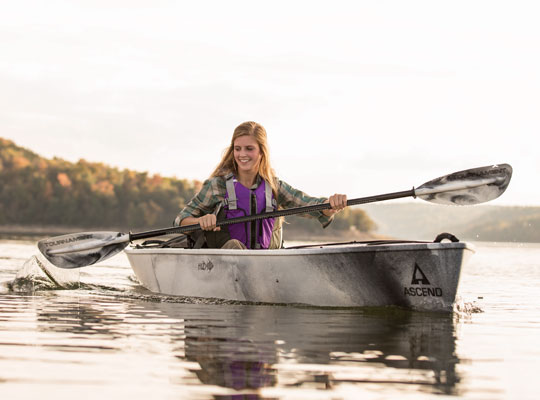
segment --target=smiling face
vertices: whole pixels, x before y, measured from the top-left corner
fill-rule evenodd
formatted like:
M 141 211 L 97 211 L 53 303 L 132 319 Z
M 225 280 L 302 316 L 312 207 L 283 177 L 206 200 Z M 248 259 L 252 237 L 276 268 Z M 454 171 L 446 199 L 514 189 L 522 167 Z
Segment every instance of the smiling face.
M 254 174 L 258 173 L 260 161 L 262 156 L 260 151 L 260 147 L 255 138 L 250 135 L 245 135 L 237 138 L 234 142 L 234 159 L 235 159 L 239 174 Z

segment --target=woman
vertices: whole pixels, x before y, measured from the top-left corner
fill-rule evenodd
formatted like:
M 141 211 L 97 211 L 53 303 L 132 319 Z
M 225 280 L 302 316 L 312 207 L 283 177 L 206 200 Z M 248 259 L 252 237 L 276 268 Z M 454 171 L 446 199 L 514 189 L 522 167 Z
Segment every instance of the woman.
M 217 221 L 223 218 L 231 218 L 268 212 L 281 208 L 289 208 L 329 202 L 332 208 L 319 212 L 315 212 L 307 215 L 318 219 L 325 228 L 332 220 L 334 215 L 348 205 L 346 195 L 336 193 L 328 199 L 311 197 L 280 180 L 276 176 L 270 164 L 266 131 L 260 124 L 251 121 L 240 124 L 234 131 L 231 142 L 221 161 L 208 180 L 203 183 L 203 187 L 179 214 L 175 220 L 175 226 L 199 224 L 204 232 L 208 247 L 225 248 L 281 248 L 281 221 L 271 218 L 245 223 L 228 225 L 222 229 L 216 226 Z

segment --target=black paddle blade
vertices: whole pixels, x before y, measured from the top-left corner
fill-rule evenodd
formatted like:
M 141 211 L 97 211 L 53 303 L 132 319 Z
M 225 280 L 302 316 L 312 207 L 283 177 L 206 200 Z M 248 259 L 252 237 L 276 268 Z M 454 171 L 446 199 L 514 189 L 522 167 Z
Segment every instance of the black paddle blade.
M 512 173 L 512 167 L 507 164 L 499 164 L 490 166 L 475 168 L 457 172 L 430 181 L 424 184 L 415 190 L 416 196 L 427 201 L 440 204 L 453 205 L 472 205 L 486 202 L 497 198 L 503 194 L 507 188 L 511 179 Z
M 69 269 L 74 268 L 78 268 L 94 264 L 110 257 L 122 251 L 129 244 L 129 234 L 124 234 L 116 232 L 82 232 L 44 239 L 38 242 L 38 248 L 47 260 L 57 267 Z

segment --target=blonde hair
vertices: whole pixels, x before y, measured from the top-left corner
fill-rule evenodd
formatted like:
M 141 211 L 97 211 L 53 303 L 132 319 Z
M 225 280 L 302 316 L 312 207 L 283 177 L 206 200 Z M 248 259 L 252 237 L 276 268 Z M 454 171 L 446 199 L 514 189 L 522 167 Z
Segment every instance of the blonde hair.
M 271 187 L 275 197 L 277 200 L 277 190 L 275 173 L 270 163 L 266 129 L 261 125 L 252 121 L 247 121 L 236 127 L 233 133 L 230 146 L 225 150 L 220 162 L 211 175 L 211 177 L 225 176 L 230 173 L 237 175 L 238 170 L 234 156 L 234 143 L 237 138 L 248 135 L 253 137 L 259 145 L 261 156 L 258 173 Z

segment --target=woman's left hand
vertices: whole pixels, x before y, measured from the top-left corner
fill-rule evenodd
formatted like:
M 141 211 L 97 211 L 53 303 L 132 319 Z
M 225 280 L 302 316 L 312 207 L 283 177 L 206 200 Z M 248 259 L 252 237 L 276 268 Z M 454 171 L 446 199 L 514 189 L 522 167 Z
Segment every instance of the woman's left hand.
M 347 205 L 347 196 L 344 194 L 335 194 L 331 196 L 330 196 L 326 203 L 330 203 L 330 204 L 332 208 L 331 209 L 323 210 L 322 213 L 327 216 L 331 216 L 339 212 L 344 209 Z

